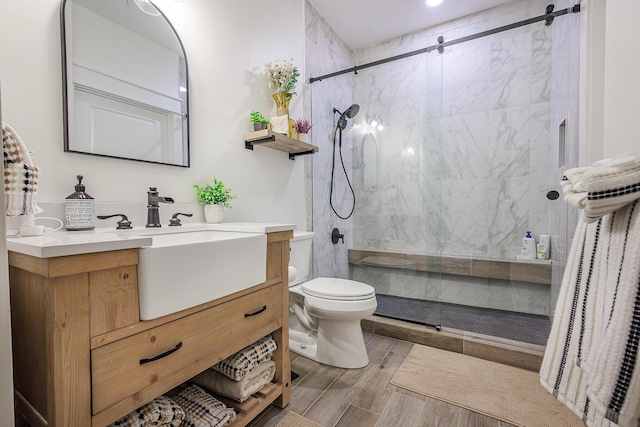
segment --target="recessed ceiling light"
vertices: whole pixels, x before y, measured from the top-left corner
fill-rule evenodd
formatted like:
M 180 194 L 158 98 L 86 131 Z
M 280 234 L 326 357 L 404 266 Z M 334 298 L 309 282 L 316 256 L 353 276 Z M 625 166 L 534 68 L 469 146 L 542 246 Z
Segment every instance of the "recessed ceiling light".
M 426 4 L 429 6 L 436 6 L 442 3 L 443 0 L 426 0 Z

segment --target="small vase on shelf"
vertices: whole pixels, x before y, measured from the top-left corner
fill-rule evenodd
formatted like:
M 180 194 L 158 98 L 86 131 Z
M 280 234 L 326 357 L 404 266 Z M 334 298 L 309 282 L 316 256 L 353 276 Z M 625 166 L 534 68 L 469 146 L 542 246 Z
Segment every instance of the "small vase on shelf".
M 289 115 L 289 106 L 291 99 L 293 95 L 287 92 L 275 92 L 272 96 L 276 104 L 277 110 L 277 116 Z M 296 137 L 295 136 L 295 123 L 290 117 L 288 120 L 289 125 L 287 135 L 292 138 Z
M 274 100 L 277 107 L 277 115 L 280 116 L 284 115 L 288 115 L 288 110 L 290 102 L 292 98 L 292 94 L 285 92 L 277 92 L 272 95 Z
M 297 135 L 297 139 L 303 142 L 307 143 L 308 141 L 308 133 L 298 133 Z

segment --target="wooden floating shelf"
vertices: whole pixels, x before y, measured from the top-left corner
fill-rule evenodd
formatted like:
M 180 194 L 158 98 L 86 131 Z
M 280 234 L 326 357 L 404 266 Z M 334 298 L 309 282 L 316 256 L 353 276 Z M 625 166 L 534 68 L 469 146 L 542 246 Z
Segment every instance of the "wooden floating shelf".
M 288 137 L 287 135 L 273 132 L 269 129 L 262 130 L 244 134 L 245 146 L 246 149 L 253 150 L 253 145 L 259 145 L 285 152 L 289 154 L 289 158 L 293 160 L 296 156 L 301 155 L 312 154 L 319 151 L 319 148 L 315 146 L 293 138 Z

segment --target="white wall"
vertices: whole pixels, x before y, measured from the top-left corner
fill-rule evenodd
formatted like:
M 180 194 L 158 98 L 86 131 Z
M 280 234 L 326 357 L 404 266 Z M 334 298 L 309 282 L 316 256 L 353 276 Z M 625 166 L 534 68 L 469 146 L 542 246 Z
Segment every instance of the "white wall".
M 136 226 L 145 222 L 146 192 L 149 186 L 157 186 L 161 195 L 173 197 L 180 206 L 196 214 L 195 220 L 202 220 L 201 208 L 196 203 L 193 184 L 205 184 L 214 175 L 230 186 L 238 197 L 225 217 L 225 221 L 262 221 L 295 223 L 301 229 L 305 228 L 305 183 L 302 157 L 292 162 L 285 153 L 261 147 L 251 151 L 245 149 L 242 134 L 249 131 L 249 112 L 256 109 L 268 116 L 276 111 L 265 78 L 259 74 L 266 61 L 291 58 L 302 72 L 303 66 L 304 0 L 271 0 L 258 2 L 250 0 L 193 0 L 177 3 L 170 0 L 159 0 L 155 2 L 172 21 L 185 46 L 189 68 L 190 94 L 191 169 L 104 158 L 63 152 L 62 93 L 60 38 L 60 0 L 2 1 L 2 16 L 12 18 L 4 20 L 0 33 L 3 59 L 0 65 L 2 80 L 3 120 L 14 127 L 28 147 L 36 153 L 34 161 L 41 169 L 38 199 L 48 215 L 60 215 L 59 203 L 73 191 L 76 173 L 84 175 L 88 193 L 97 199 L 97 214 L 114 213 L 111 204 L 125 210 Z M 292 101 L 291 110 L 294 119 L 302 115 L 302 98 L 298 96 Z M 161 221 L 167 224 L 169 216 L 179 208 L 162 206 Z M 298 83 L 298 93 L 302 94 L 302 84 Z
M 88 192 L 99 201 L 97 214 L 123 209 L 137 225 L 143 225 L 145 220 L 146 192 L 149 186 L 157 186 L 161 194 L 173 197 L 180 206 L 161 208 L 162 223 L 167 223 L 171 213 L 188 209 L 196 214 L 195 221 L 204 219 L 192 188 L 195 183 L 204 184 L 214 175 L 232 187 L 238 197 L 225 218 L 230 221 L 262 221 L 295 223 L 301 229 L 305 229 L 305 197 L 303 159 L 289 160 L 286 154 L 261 147 L 252 152 L 245 149 L 242 134 L 249 130 L 249 112 L 256 109 L 268 116 L 276 111 L 264 77 L 256 75 L 266 61 L 291 58 L 303 72 L 303 0 L 233 0 L 191 0 L 180 3 L 164 0 L 154 2 L 168 15 L 182 39 L 189 63 L 191 123 L 191 169 L 104 158 L 63 152 L 62 89 L 60 41 L 60 0 L 3 0 L 0 6 L 3 19 L 0 29 L 2 44 L 0 67 L 2 102 L 2 119 L 16 129 L 28 148 L 36 152 L 35 164 L 42 169 L 38 200 L 48 215 L 62 216 L 62 200 L 73 191 L 76 174 L 84 174 Z M 0 426 L 10 426 L 13 421 L 6 249 L 3 230 L 0 241 Z M 294 97 L 291 108 L 294 118 L 301 115 L 302 99 Z M 302 94 L 302 84 L 298 83 L 298 93 Z M 4 220 L 0 220 L 0 228 L 4 230 Z
M 0 215 L 0 426 L 12 426 L 14 421 L 13 396 L 12 350 L 11 335 L 10 300 L 8 280 L 8 267 L 5 234 L 5 220 L 4 216 Z M 4 197 L 0 201 L 0 209 L 5 210 Z M 0 110 L 0 119 L 2 115 Z
M 640 38 L 640 2 L 633 0 L 608 0 L 606 6 L 604 100 L 604 138 L 603 155 L 605 159 L 631 150 L 640 151 L 640 122 L 638 118 L 638 101 L 640 97 L 640 81 L 637 77 L 640 73 L 640 58 L 637 47 L 637 42 Z

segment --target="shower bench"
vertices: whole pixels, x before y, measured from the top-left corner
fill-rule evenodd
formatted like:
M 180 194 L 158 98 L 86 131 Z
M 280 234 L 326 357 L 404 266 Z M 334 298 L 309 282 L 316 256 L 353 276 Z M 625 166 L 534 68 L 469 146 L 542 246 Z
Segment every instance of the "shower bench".
M 552 277 L 552 262 L 543 263 L 512 260 L 465 257 L 459 257 L 447 255 L 437 255 L 355 248 L 348 250 L 348 264 L 376 267 L 407 270 L 496 279 L 520 281 L 546 285 L 551 285 Z

